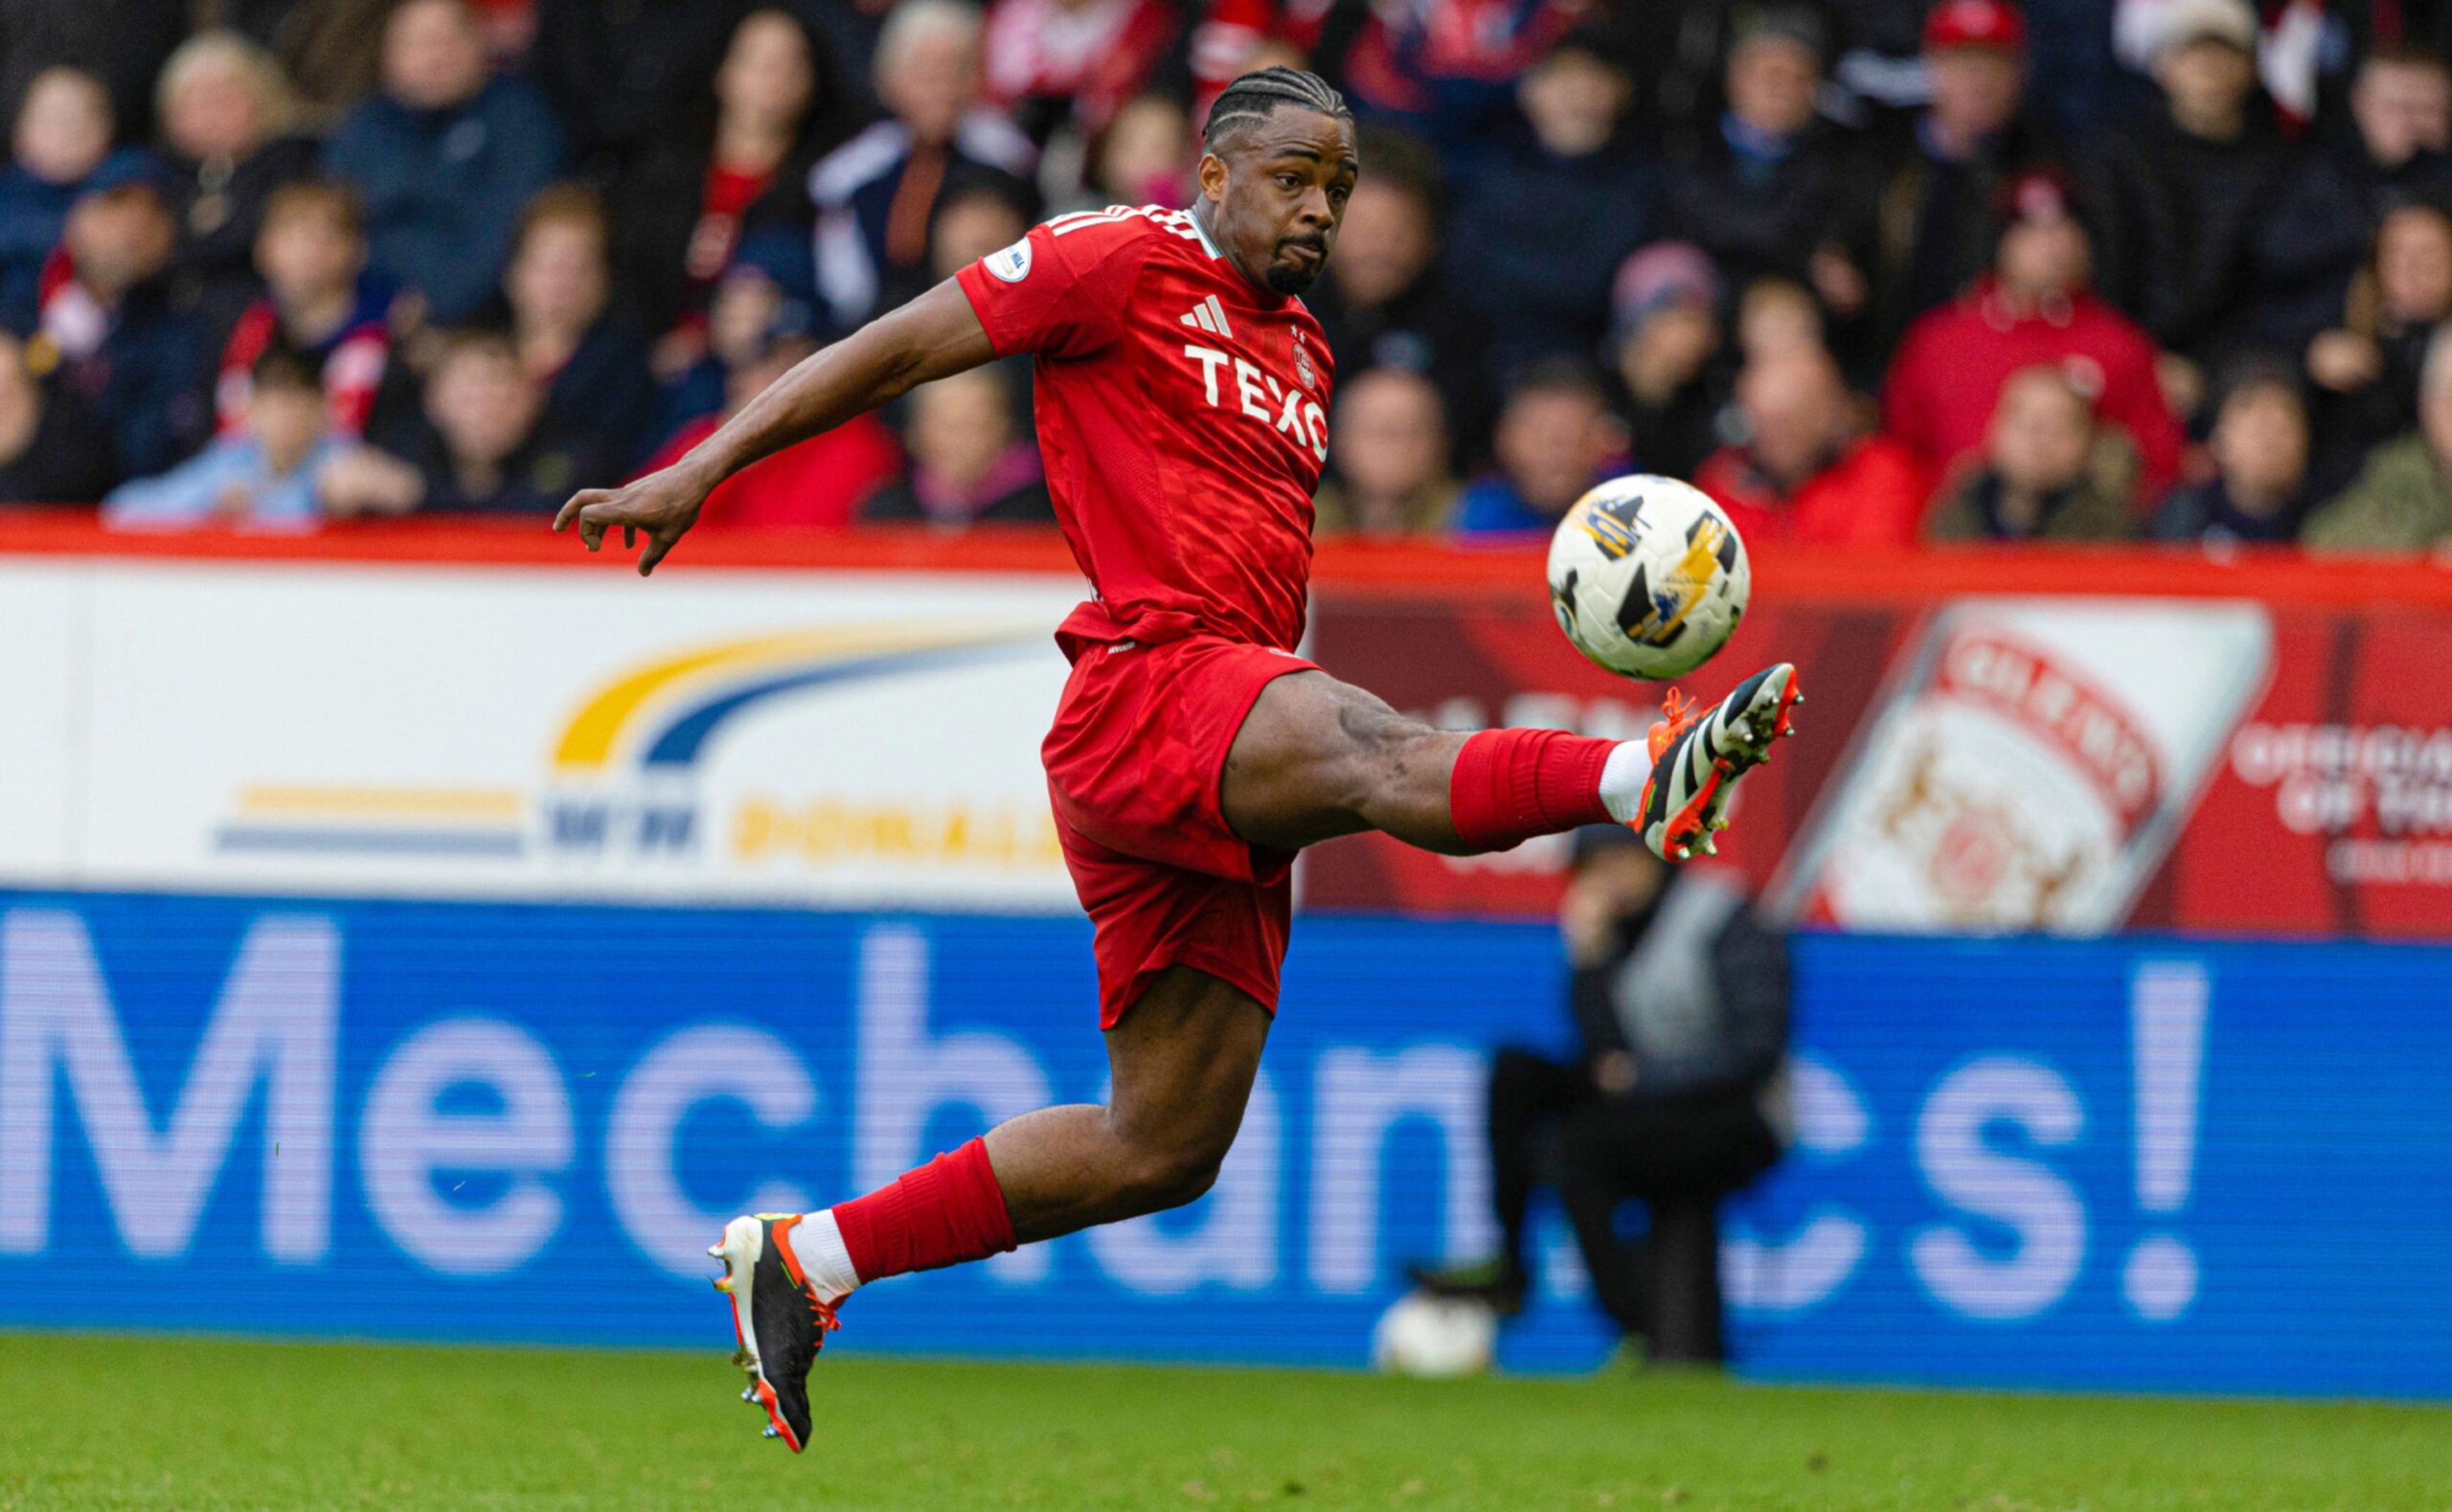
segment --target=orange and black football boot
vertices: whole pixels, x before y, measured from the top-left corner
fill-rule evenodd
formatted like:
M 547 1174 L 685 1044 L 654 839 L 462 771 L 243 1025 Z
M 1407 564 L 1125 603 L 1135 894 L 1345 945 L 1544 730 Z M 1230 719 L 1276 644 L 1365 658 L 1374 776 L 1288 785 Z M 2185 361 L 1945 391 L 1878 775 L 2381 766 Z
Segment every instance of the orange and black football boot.
M 1650 726 L 1646 746 L 1655 765 L 1644 792 L 1640 815 L 1631 824 L 1655 853 L 1672 864 L 1717 850 L 1714 836 L 1727 824 L 1723 813 L 1737 780 L 1767 757 L 1773 740 L 1792 733 L 1791 711 L 1804 702 L 1793 666 L 1782 662 L 1753 675 L 1707 712 L 1693 708 L 1672 688 L 1664 704 L 1664 719 Z
M 709 1254 L 725 1262 L 726 1274 L 712 1284 L 730 1298 L 738 1347 L 733 1359 L 750 1378 L 741 1399 L 763 1409 L 769 1420 L 764 1435 L 782 1439 L 796 1455 L 806 1447 L 811 1422 L 806 1381 L 828 1332 L 840 1326 L 832 1304 L 812 1295 L 789 1244 L 789 1230 L 800 1221 L 797 1214 L 764 1214 L 734 1218 Z

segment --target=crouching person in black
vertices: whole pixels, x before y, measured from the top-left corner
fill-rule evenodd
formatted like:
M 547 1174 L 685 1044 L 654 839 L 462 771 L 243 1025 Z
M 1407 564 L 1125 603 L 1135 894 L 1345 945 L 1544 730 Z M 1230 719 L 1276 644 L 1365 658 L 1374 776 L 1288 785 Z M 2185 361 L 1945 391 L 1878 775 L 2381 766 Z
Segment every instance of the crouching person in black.
M 1545 1179 L 1555 1185 L 1572 1221 L 1601 1306 L 1653 1360 L 1715 1360 L 1722 1357 L 1716 1269 L 1716 1204 L 1776 1164 L 1786 1140 L 1787 961 L 1782 937 L 1758 919 L 1731 871 L 1712 867 L 1669 868 L 1622 826 L 1595 826 L 1577 834 L 1574 870 L 1561 906 L 1561 928 L 1572 970 L 1569 993 L 1583 1053 L 1566 1063 L 1517 1048 L 1501 1049 L 1493 1064 L 1487 1108 L 1492 1190 L 1504 1244 L 1499 1256 L 1475 1264 L 1414 1273 L 1425 1290 L 1486 1301 L 1505 1316 L 1521 1310 L 1529 1286 L 1525 1229 L 1529 1196 Z M 1643 1203 L 1648 1220 L 1631 1237 L 1622 1218 L 1629 1199 Z

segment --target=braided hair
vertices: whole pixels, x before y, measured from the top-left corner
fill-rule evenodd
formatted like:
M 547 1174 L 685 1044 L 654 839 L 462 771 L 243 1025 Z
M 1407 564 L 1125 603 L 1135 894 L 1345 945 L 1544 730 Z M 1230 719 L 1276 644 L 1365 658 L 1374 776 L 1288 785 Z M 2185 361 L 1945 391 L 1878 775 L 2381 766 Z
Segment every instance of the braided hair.
M 1341 94 L 1316 74 L 1283 66 L 1273 66 L 1238 77 L 1218 96 L 1208 115 L 1202 133 L 1204 147 L 1214 149 L 1218 140 L 1241 124 L 1255 124 L 1268 117 L 1281 105 L 1291 105 L 1351 122 L 1353 114 Z

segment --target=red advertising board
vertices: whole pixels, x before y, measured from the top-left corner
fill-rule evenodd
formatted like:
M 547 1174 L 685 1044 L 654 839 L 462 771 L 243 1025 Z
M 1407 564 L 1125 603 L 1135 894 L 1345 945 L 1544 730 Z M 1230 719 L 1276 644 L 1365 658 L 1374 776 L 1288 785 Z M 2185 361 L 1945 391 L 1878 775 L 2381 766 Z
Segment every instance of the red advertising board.
M 1808 695 L 1799 736 L 1748 780 L 1723 853 L 1798 918 L 1848 928 L 1912 931 L 2159 928 L 2264 934 L 2452 937 L 2452 600 L 2438 597 L 2439 569 L 2374 566 L 2362 595 L 2348 564 L 2210 564 L 2192 556 L 2026 559 L 1920 556 L 1761 564 L 1754 605 L 1729 649 L 1680 686 L 1710 698 L 1764 662 L 1793 660 Z M 1325 575 L 1315 607 L 1312 654 L 1330 669 L 1442 724 L 1552 723 L 1612 735 L 1640 731 L 1657 707 L 1657 688 L 1601 674 L 1573 654 L 1555 627 L 1529 558 L 1487 560 L 1476 585 L 1450 569 L 1421 588 Z M 1367 836 L 1320 847 L 1307 858 L 1304 898 L 1310 908 L 1539 914 L 1554 903 L 1565 846 L 1536 843 L 1506 857 L 1450 860 Z

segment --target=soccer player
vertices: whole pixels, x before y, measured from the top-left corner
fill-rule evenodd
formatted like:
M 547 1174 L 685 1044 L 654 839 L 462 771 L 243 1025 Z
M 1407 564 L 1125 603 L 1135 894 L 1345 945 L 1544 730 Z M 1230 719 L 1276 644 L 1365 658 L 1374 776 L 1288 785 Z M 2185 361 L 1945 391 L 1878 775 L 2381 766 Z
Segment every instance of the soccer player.
M 1237 1133 L 1277 1002 L 1295 851 L 1337 836 L 1376 829 L 1440 854 L 1482 853 L 1592 822 L 1625 822 L 1669 860 L 1711 848 L 1731 786 L 1786 729 L 1797 684 L 1784 663 L 1753 676 L 1707 714 L 1675 710 L 1640 743 L 1522 728 L 1456 733 L 1417 723 L 1295 655 L 1305 615 L 1312 494 L 1326 458 L 1331 359 L 1319 324 L 1297 297 L 1321 275 L 1359 169 L 1351 116 L 1338 94 L 1312 74 L 1273 67 L 1237 79 L 1210 111 L 1192 210 L 1120 209 L 1060 216 L 804 362 L 676 463 L 619 489 L 579 492 L 556 517 L 594 550 L 618 526 L 648 574 L 692 524 L 712 487 L 759 458 L 888 402 L 916 385 L 1022 351 L 1034 354 L 1037 427 L 1050 488 L 1071 549 L 1096 592 L 1056 632 L 1073 668 L 1043 752 L 1061 847 L 1090 919 L 1114 1090 L 1107 1104 L 1051 1107 L 1007 1122 L 873 1193 L 815 1213 L 736 1218 L 718 1244 L 751 1400 L 796 1453 L 811 1431 L 805 1378 L 847 1295 L 882 1277 L 965 1261 L 1191 1202 L 1209 1188 Z

